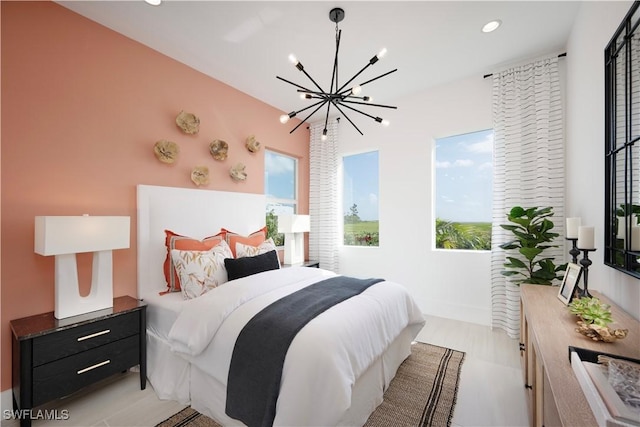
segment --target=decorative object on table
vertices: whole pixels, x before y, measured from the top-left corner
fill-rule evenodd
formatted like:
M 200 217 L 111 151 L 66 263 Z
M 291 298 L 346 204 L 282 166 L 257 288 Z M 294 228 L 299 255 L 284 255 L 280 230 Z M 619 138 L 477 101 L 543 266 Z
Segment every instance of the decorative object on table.
M 170 164 L 174 163 L 177 159 L 179 152 L 179 146 L 174 142 L 166 140 L 160 140 L 155 143 L 154 148 L 154 152 L 156 156 L 161 162 L 165 163 Z
M 191 176 L 191 180 L 198 186 L 205 185 L 209 185 L 209 171 L 208 167 L 204 166 L 197 166 L 192 169 Z
M 568 263 L 565 272 L 562 282 L 559 288 L 558 294 L 558 298 L 567 306 L 572 300 L 576 291 L 581 276 L 582 270 L 580 266 L 574 263 Z
M 209 150 L 211 154 L 215 160 L 221 160 L 221 161 L 226 159 L 228 155 L 228 143 L 222 140 L 218 140 L 216 139 L 209 144 Z
M 248 150 L 253 153 L 258 152 L 260 149 L 261 144 L 256 139 L 254 135 L 250 135 L 246 140 L 246 141 L 245 145 Z
M 184 133 L 192 135 L 197 134 L 199 130 L 200 119 L 193 114 L 181 111 L 176 118 L 176 124 Z
M 572 257 L 572 263 L 577 264 L 577 257 L 580 252 L 577 248 L 578 230 L 581 224 L 581 218 L 578 217 L 566 218 L 566 239 L 572 242 L 572 247 L 569 252 Z
M 394 109 L 398 107 L 372 103 L 372 98 L 368 96 L 359 96 L 363 86 L 397 71 L 394 69 L 366 81 L 350 86 L 355 79 L 370 66 L 378 62 L 386 53 L 386 48 L 371 58 L 363 68 L 338 88 L 338 56 L 340 44 L 341 32 L 338 27 L 338 23 L 344 19 L 345 13 L 342 8 L 334 8 L 329 13 L 330 20 L 335 23 L 335 38 L 336 46 L 330 87 L 328 91 L 319 86 L 316 82 L 305 70 L 303 65 L 297 60 L 293 54 L 289 56 L 290 60 L 299 71 L 303 72 L 315 87 L 310 89 L 277 76 L 277 78 L 298 88 L 298 92 L 303 99 L 314 100 L 312 104 L 299 110 L 280 116 L 280 122 L 284 124 L 301 112 L 316 107 L 313 111 L 309 114 L 295 127 L 289 132 L 292 133 L 304 122 L 325 105 L 327 106 L 324 127 L 321 140 L 327 139 L 327 125 L 332 105 L 346 118 L 361 135 L 363 134 L 350 118 L 345 113 L 343 107 L 361 114 L 387 126 L 389 122 L 379 117 L 374 116 L 354 107 L 354 105 L 361 105 Z
M 238 163 L 230 169 L 230 175 L 234 181 L 242 181 L 246 180 L 247 176 L 247 174 L 245 171 L 246 166 L 242 163 Z
M 112 250 L 130 248 L 130 216 L 84 216 L 35 216 L 34 252 L 44 256 L 55 255 L 55 318 L 61 319 L 111 307 L 113 303 L 112 264 Z M 76 253 L 93 252 L 93 261 L 91 289 L 88 295 L 83 297 L 79 292 Z
M 583 281 L 584 285 L 579 294 L 580 297 L 592 297 L 588 290 L 588 271 L 589 267 L 592 263 L 588 256 L 589 252 L 595 252 L 595 248 L 594 227 L 590 226 L 579 226 L 578 232 L 577 249 L 583 252 L 583 257 L 580 261 L 580 265 L 582 266 L 583 274 Z
M 553 207 L 541 207 L 523 208 L 519 206 L 514 206 L 506 217 L 512 224 L 501 224 L 500 226 L 514 234 L 515 239 L 499 246 L 505 250 L 518 250 L 519 257 L 506 256 L 507 261 L 503 266 L 507 268 L 501 274 L 508 277 L 513 277 L 510 281 L 515 284 L 528 283 L 532 284 L 551 285 L 555 279 L 562 280 L 563 276 L 558 273 L 565 270 L 566 264 L 557 266 L 553 263 L 554 258 L 545 257 L 542 253 L 547 249 L 558 246 L 552 244 L 554 240 L 559 234 L 551 232 L 555 224 L 548 218 L 553 217 Z
M 617 339 L 622 339 L 626 337 L 628 333 L 628 329 L 611 329 L 608 325 L 613 322 L 610 306 L 593 297 L 584 297 L 574 299 L 568 306 L 571 313 L 579 317 L 577 332 L 590 338 L 595 341 L 613 342 Z
M 299 264 L 304 262 L 304 246 L 303 233 L 310 231 L 310 215 L 278 215 L 278 233 L 284 233 L 284 264 Z

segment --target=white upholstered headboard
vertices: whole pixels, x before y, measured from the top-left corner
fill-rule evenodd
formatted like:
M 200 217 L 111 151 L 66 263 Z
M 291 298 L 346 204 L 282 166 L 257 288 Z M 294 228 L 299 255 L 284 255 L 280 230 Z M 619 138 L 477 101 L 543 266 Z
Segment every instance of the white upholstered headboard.
M 218 233 L 221 227 L 243 234 L 249 234 L 265 225 L 265 195 L 258 194 L 142 185 L 137 185 L 137 259 L 138 297 L 142 299 L 166 289 L 166 284 L 163 272 L 163 265 L 166 255 L 164 230 L 167 229 L 179 234 L 200 239 Z

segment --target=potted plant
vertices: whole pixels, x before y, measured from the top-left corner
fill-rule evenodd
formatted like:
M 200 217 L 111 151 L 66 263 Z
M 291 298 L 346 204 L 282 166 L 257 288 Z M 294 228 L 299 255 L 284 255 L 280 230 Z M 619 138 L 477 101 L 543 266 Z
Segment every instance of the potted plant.
M 507 256 L 507 261 L 503 266 L 507 268 L 501 274 L 510 278 L 511 282 L 518 285 L 522 283 L 551 285 L 555 279 L 562 280 L 560 272 L 566 270 L 566 264 L 555 266 L 553 257 L 544 257 L 543 252 L 548 249 L 559 246 L 553 244 L 553 240 L 560 235 L 551 231 L 555 224 L 549 219 L 553 214 L 553 207 L 539 207 L 523 208 L 519 206 L 514 206 L 506 217 L 513 224 L 501 224 L 502 228 L 512 232 L 514 236 L 513 240 L 499 246 L 506 250 L 517 249 L 519 256 Z
M 616 340 L 625 338 L 628 333 L 628 329 L 613 329 L 609 328 L 609 324 L 613 322 L 610 306 L 593 297 L 585 297 L 574 299 L 568 306 L 571 313 L 581 318 L 577 323 L 578 327 L 576 331 L 596 341 L 612 342 Z

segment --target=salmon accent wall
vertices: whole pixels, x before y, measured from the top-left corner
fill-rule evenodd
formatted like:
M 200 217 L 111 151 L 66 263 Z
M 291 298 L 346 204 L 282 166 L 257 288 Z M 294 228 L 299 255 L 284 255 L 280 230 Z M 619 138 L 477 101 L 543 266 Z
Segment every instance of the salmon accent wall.
M 143 184 L 195 188 L 190 179 L 191 168 L 200 164 L 210 168 L 210 184 L 207 189 L 256 193 L 264 193 L 264 148 L 275 150 L 299 158 L 299 211 L 308 213 L 309 133 L 301 129 L 292 135 L 278 121 L 280 111 L 130 39 L 51 2 L 1 2 L 2 73 L 1 78 L 1 230 L 1 387 L 3 391 L 11 387 L 11 347 L 9 320 L 54 310 L 54 258 L 37 255 L 33 251 L 34 217 L 38 215 L 129 215 L 131 219 L 131 249 L 114 251 L 114 296 L 136 295 L 136 184 Z M 167 165 L 157 161 L 152 147 L 158 139 L 168 139 L 180 144 L 180 157 L 174 165 Z M 196 114 L 201 121 L 198 135 L 186 135 L 175 125 L 175 117 L 182 110 Z M 229 157 L 223 162 L 213 160 L 207 146 L 215 138 L 229 142 Z M 229 168 L 238 162 L 246 164 L 248 180 L 238 183 L 229 178 Z M 245 139 L 253 133 L 264 147 L 258 153 L 251 153 L 244 147 Z M 82 256 L 79 260 L 80 280 L 87 283 L 90 257 Z

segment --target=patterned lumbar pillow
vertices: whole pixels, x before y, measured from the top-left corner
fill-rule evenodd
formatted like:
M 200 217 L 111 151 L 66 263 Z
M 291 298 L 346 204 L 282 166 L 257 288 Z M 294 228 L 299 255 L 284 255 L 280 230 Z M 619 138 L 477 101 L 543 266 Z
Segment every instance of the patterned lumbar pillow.
M 229 246 L 223 241 L 208 251 L 186 251 L 173 249 L 171 252 L 173 262 L 181 283 L 181 291 L 185 299 L 191 299 L 202 295 L 212 289 L 228 281 L 227 273 L 224 262 L 224 258 L 233 258 Z
M 276 249 L 275 243 L 272 238 L 268 238 L 268 239 L 257 246 L 248 245 L 238 242 L 236 244 L 236 258 L 249 257 L 259 255 Z

